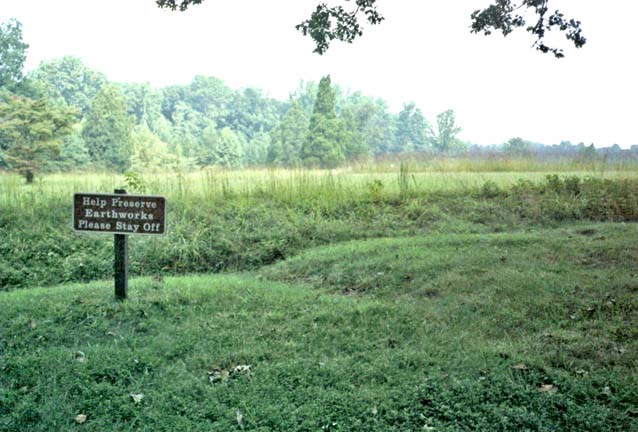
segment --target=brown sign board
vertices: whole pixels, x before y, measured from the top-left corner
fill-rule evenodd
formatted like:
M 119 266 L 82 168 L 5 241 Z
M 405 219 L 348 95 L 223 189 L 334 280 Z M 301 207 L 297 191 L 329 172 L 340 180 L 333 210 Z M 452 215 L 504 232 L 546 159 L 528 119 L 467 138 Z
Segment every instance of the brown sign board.
M 75 193 L 73 200 L 73 230 L 80 232 L 115 233 L 120 234 L 137 234 L 158 235 L 165 234 L 166 228 L 166 198 L 159 196 L 151 196 L 120 194 Z

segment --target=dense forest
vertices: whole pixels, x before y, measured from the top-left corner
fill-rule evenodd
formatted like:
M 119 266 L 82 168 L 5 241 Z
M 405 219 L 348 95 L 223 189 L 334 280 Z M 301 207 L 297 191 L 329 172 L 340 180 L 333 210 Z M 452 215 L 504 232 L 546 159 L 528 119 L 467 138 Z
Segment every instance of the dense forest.
M 520 156 L 539 155 L 565 155 L 582 158 L 609 157 L 637 157 L 638 145 L 627 151 L 617 146 L 596 150 L 593 145 L 562 143 L 553 146 L 531 143 L 518 137 L 494 146 L 477 146 L 457 139 L 460 132 L 453 109 L 442 112 L 433 120 L 426 119 L 414 102 L 405 103 L 399 113 L 392 112 L 385 100 L 357 92 L 345 91 L 325 76 L 318 82 L 301 82 L 285 101 L 275 99 L 259 88 L 231 89 L 219 77 L 197 76 L 188 84 L 154 88 L 147 83 L 113 83 L 103 74 L 84 65 L 80 59 L 69 56 L 44 62 L 25 76 L 23 67 L 28 46 L 22 39 L 21 24 L 14 19 L 0 25 L 2 68 L 0 72 L 0 169 L 18 172 L 30 182 L 38 171 L 54 171 L 100 169 L 121 172 L 172 168 L 187 169 L 210 166 L 235 167 L 254 165 L 301 166 L 331 168 L 350 161 L 389 155 L 416 157 L 438 153 L 479 155 L 502 153 Z

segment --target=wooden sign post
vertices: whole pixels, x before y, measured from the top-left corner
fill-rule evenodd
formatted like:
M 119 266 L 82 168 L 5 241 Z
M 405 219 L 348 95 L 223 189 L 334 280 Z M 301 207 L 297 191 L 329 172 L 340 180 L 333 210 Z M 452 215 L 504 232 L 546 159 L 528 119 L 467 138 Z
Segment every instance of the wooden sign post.
M 115 297 L 120 300 L 124 300 L 127 296 L 128 282 L 128 235 L 124 234 L 114 234 L 114 271 L 115 293 Z M 117 194 L 127 194 L 126 190 L 122 189 L 117 189 L 113 192 Z
M 86 193 L 74 193 L 73 216 L 73 229 L 77 232 L 114 233 L 114 269 L 115 297 L 120 300 L 124 300 L 127 296 L 128 280 L 128 234 L 163 235 L 166 230 L 166 198 L 159 196 L 128 195 L 125 189 L 116 189 L 114 194 Z

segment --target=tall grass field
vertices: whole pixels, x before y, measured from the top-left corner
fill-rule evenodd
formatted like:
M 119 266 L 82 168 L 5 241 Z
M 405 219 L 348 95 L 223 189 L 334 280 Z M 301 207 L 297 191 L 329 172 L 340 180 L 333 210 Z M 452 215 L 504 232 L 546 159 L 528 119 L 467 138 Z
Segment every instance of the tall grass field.
M 427 161 L 365 163 L 336 170 L 245 169 L 130 174 L 88 173 L 42 175 L 30 186 L 14 174 L 0 174 L 0 389 L 0 431 L 638 431 L 638 169 L 630 164 L 443 159 Z M 113 236 L 74 233 L 70 224 L 73 192 L 108 192 L 124 187 L 131 193 L 167 196 L 168 227 L 166 236 L 129 236 L 131 282 L 127 301 L 115 301 L 113 293 Z

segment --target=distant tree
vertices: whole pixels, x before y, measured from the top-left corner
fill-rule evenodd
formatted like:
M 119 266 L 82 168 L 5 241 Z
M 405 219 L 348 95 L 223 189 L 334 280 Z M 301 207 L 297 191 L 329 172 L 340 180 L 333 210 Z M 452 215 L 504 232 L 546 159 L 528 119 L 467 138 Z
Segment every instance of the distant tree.
M 240 91 L 235 91 L 229 104 L 226 116 L 221 122 L 224 126 L 229 127 L 234 131 L 242 133 L 247 140 L 251 140 L 256 134 L 263 132 L 268 132 L 276 126 L 282 113 L 284 108 L 284 104 L 274 99 L 265 97 L 260 89 L 252 88 L 247 88 Z
M 233 98 L 233 91 L 220 79 L 213 77 L 197 75 L 186 89 L 183 100 L 186 103 L 196 111 L 208 118 L 214 120 L 222 126 L 225 126 L 222 119 L 226 117 Z
M 20 22 L 14 19 L 11 19 L 4 23 L 0 23 L 0 88 L 8 89 L 14 92 L 21 83 L 23 79 L 23 68 L 26 57 L 26 52 L 29 46 L 22 39 L 22 26 Z
M 257 132 L 246 144 L 244 149 L 243 160 L 243 165 L 262 165 L 267 163 L 268 152 L 270 147 L 271 141 L 270 134 L 265 132 Z
M 301 147 L 308 133 L 309 120 L 300 101 L 296 99 L 290 99 L 290 108 L 284 116 L 280 124 L 270 132 L 270 145 L 267 157 L 268 162 L 282 165 L 293 166 L 299 164 L 301 159 Z
M 175 162 L 175 156 L 169 153 L 167 144 L 151 131 L 146 122 L 134 127 L 131 135 L 132 145 L 132 149 L 131 166 L 134 170 L 139 171 L 156 170 L 171 164 Z
M 371 97 L 364 96 L 361 92 L 356 92 L 343 99 L 341 113 L 341 120 L 344 125 L 346 133 L 346 138 L 344 146 L 344 151 L 346 159 L 350 160 L 364 158 L 370 156 L 372 151 L 371 145 L 373 140 L 373 121 L 377 112 L 377 107 L 374 101 Z
M 198 164 L 202 166 L 213 165 L 225 167 L 237 167 L 241 165 L 244 147 L 244 142 L 242 136 L 237 134 L 227 127 L 217 130 L 213 126 L 209 126 L 204 130 L 201 140 L 201 148 L 196 158 Z
M 103 86 L 107 84 L 107 79 L 102 73 L 94 71 L 88 68 L 76 57 L 66 56 L 60 59 L 42 63 L 34 71 L 29 74 L 29 78 L 42 94 L 55 100 L 63 100 L 68 106 L 77 108 L 83 117 L 89 110 L 93 100 Z
M 131 134 L 134 121 L 127 115 L 127 102 L 119 89 L 111 84 L 102 88 L 95 98 L 87 115 L 82 135 L 87 146 L 92 162 L 123 173 L 130 165 L 130 159 L 132 152 Z
M 310 119 L 309 129 L 301 149 L 301 156 L 303 163 L 310 166 L 333 167 L 345 160 L 344 147 L 346 136 L 344 125 L 336 116 L 335 107 L 335 94 L 331 86 L 330 75 L 323 77 L 320 81 L 312 115 Z
M 378 155 L 392 152 L 396 135 L 396 116 L 389 112 L 388 103 L 382 99 L 377 99 L 374 104 L 374 111 L 366 127 L 366 142 L 374 155 Z
M 199 152 L 200 140 L 203 132 L 206 128 L 212 126 L 214 130 L 216 127 L 214 120 L 208 119 L 203 115 L 181 100 L 176 105 L 172 116 L 173 120 L 172 137 L 169 148 L 171 152 L 184 155 L 191 158 L 198 157 Z
M 73 127 L 72 133 L 63 137 L 59 155 L 52 163 L 57 168 L 64 170 L 77 170 L 86 167 L 90 162 L 90 158 L 86 144 L 83 139 L 81 134 L 82 130 L 80 123 L 76 123 Z
M 457 137 L 462 129 L 456 125 L 455 114 L 453 110 L 448 110 L 437 115 L 437 132 L 430 128 L 430 140 L 434 149 L 440 152 L 449 152 L 459 148 L 461 144 Z
M 583 142 L 582 144 L 581 142 L 582 146 L 579 146 L 579 158 L 588 161 L 594 160 L 597 156 L 597 153 L 595 148 L 593 144 L 588 145 L 590 146 L 585 146 Z
M 162 93 L 158 90 L 153 89 L 148 83 L 128 83 L 119 85 L 121 90 L 127 101 L 128 111 L 128 115 L 134 118 L 136 125 L 146 125 L 151 131 L 155 129 L 155 126 L 161 116 Z
M 0 101 L 0 140 L 5 148 L 3 157 L 9 168 L 23 176 L 27 183 L 32 183 L 36 174 L 41 168 L 45 161 L 59 153 L 61 143 L 60 138 L 72 132 L 72 126 L 77 121 L 76 117 L 77 113 L 72 109 L 53 106 L 47 99 L 32 99 L 16 95 L 5 94 Z
M 404 104 L 402 110 L 399 114 L 396 123 L 396 127 L 393 153 L 419 151 L 423 151 L 428 147 L 429 143 L 427 136 L 429 126 L 420 109 L 413 102 L 408 104 Z
M 564 33 L 566 38 L 580 49 L 587 41 L 582 34 L 581 21 L 565 18 L 564 14 L 558 11 L 550 13 L 550 0 L 494 0 L 493 4 L 484 9 L 474 11 L 471 16 L 471 28 L 473 33 L 482 33 L 489 36 L 493 31 L 501 31 L 505 37 L 516 29 L 523 28 L 537 39 L 533 45 L 543 53 L 552 53 L 559 58 L 564 56 L 562 49 L 548 46 L 544 39 L 550 31 L 556 30 Z M 334 39 L 350 43 L 363 34 L 363 27 L 359 19 L 363 16 L 369 25 L 377 25 L 385 19 L 377 9 L 377 0 L 354 0 L 354 6 L 348 9 L 341 5 L 329 5 L 323 2 L 318 5 L 309 18 L 296 26 L 297 30 L 313 39 L 316 45 L 315 52 L 321 54 L 325 53 Z M 205 0 L 155 0 L 159 7 L 185 11 L 190 5 L 201 4 Z M 527 23 L 521 10 L 533 12 L 535 22 Z
M 503 148 L 506 153 L 517 156 L 526 156 L 530 155 L 532 150 L 531 143 L 519 137 L 509 139 L 504 145 Z

